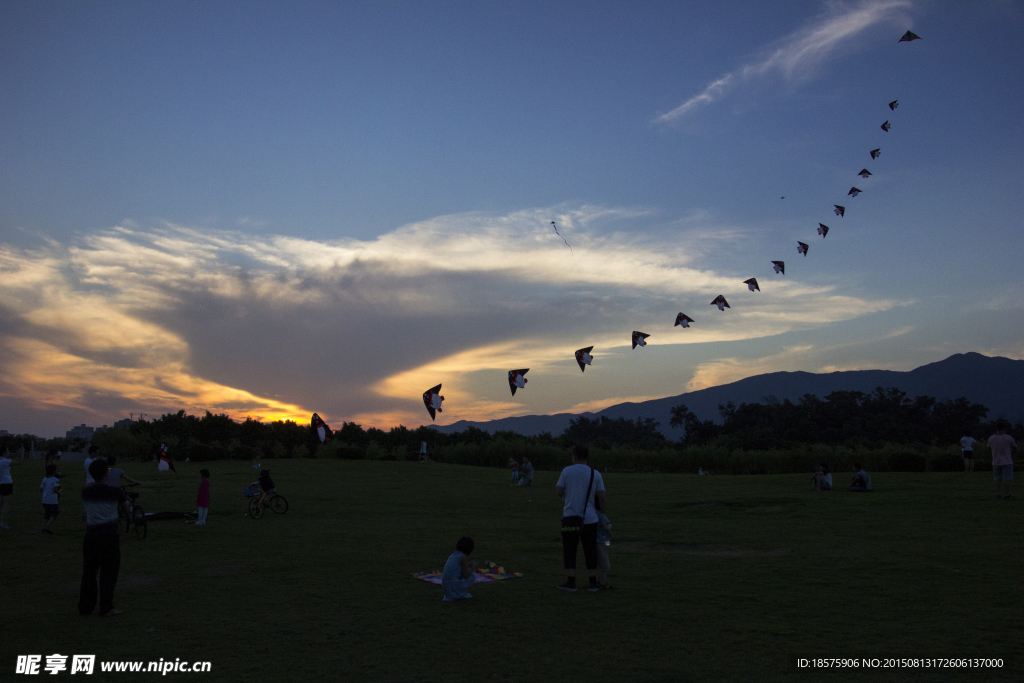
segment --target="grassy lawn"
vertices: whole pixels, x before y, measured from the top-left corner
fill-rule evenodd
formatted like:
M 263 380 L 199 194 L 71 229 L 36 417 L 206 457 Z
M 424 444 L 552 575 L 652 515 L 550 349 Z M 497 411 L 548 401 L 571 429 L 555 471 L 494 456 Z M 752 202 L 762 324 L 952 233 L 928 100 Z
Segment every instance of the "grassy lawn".
M 13 529 L 0 534 L 2 679 L 32 679 L 13 675 L 16 654 L 96 654 L 99 660 L 210 660 L 213 673 L 169 676 L 218 681 L 358 680 L 363 681 L 440 681 L 1021 680 L 1024 627 L 1024 498 L 996 501 L 988 473 L 878 474 L 874 494 L 811 493 L 807 475 L 717 476 L 607 474 L 609 512 L 616 534 L 611 550 L 613 592 L 561 593 L 560 502 L 554 491 L 556 472 L 538 472 L 532 489 L 510 488 L 505 470 L 398 462 L 287 460 L 264 463 L 291 505 L 289 513 L 251 520 L 240 492 L 256 472 L 243 462 L 177 463 L 181 477 L 157 473 L 153 464 L 126 464 L 127 474 L 146 481 L 139 502 L 148 510 L 193 510 L 200 467 L 210 468 L 212 506 L 207 527 L 153 521 L 146 540 L 123 536 L 121 576 L 114 603 L 125 613 L 115 618 L 79 617 L 76 608 L 84 525 L 77 493 L 85 481 L 81 464 L 66 463 L 62 512 L 53 537 L 42 536 L 38 461 L 12 468 L 16 492 L 9 522 Z M 442 604 L 440 588 L 411 578 L 408 573 L 441 568 L 460 534 L 475 537 L 477 561 L 493 560 L 526 578 L 476 587 L 473 600 Z M 1005 668 L 982 670 L 800 670 L 798 657 L 1002 657 Z M 132 675 L 97 673 L 92 680 L 132 680 Z

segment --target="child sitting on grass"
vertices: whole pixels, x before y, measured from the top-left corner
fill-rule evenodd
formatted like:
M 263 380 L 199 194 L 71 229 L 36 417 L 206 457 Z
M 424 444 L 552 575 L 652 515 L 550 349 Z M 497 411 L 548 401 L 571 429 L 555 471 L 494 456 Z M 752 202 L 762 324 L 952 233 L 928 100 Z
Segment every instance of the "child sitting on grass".
M 473 551 L 475 547 L 474 541 L 468 537 L 461 537 L 456 544 L 456 552 L 449 556 L 442 573 L 442 586 L 444 590 L 443 601 L 449 602 L 472 597 L 468 590 L 475 581 L 476 563 L 470 560 L 469 556 Z

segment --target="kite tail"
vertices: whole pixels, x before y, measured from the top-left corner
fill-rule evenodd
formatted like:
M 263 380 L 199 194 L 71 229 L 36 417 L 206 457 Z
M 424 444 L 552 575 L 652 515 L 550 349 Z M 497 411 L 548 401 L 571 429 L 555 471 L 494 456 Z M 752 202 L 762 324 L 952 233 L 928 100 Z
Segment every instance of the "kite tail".
M 557 227 L 554 221 L 551 222 L 556 235 L 560 237 L 570 250 L 572 259 L 574 264 L 574 267 L 578 269 L 578 267 L 575 262 L 573 250 L 571 246 L 564 237 L 558 232 Z

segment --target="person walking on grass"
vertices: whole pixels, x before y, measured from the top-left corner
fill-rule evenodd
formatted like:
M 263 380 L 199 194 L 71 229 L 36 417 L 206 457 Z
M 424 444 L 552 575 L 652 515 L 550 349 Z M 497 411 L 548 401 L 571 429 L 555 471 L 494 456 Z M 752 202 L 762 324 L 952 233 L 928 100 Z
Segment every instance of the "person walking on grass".
M 209 470 L 204 468 L 200 472 L 200 484 L 196 502 L 197 506 L 197 519 L 194 525 L 205 525 L 210 502 L 209 489 Z
M 468 558 L 476 546 L 471 537 L 462 537 L 457 542 L 455 552 L 451 554 L 447 560 L 442 573 L 442 585 L 444 592 L 443 602 L 451 602 L 461 599 L 468 599 L 473 597 L 468 591 L 475 581 L 476 563 Z
M 22 452 L 17 459 L 12 459 L 9 451 L 5 451 L 4 456 L 0 457 L 0 529 L 8 530 L 7 520 L 10 506 L 13 495 L 13 481 L 9 467 L 22 464 L 24 457 Z
M 585 446 L 575 446 L 572 453 L 573 464 L 563 469 L 556 485 L 557 494 L 564 500 L 561 535 L 563 542 L 563 554 L 566 582 L 557 587 L 561 590 L 576 592 L 576 563 L 578 546 L 582 544 L 589 577 L 588 591 L 595 592 L 602 589 L 597 580 L 598 564 L 597 542 L 598 510 L 605 511 L 605 488 L 601 474 L 588 465 L 589 449 Z
M 120 564 L 119 529 L 119 509 L 127 513 L 127 497 L 123 489 L 107 485 L 109 467 L 104 459 L 98 457 L 90 464 L 90 473 L 95 483 L 83 488 L 81 495 L 86 513 L 86 530 L 83 546 L 84 564 L 80 590 L 79 613 L 83 615 L 91 614 L 95 608 L 98 595 L 101 616 L 114 616 L 122 613 L 113 607 L 113 595 L 118 576 Z
M 50 527 L 59 514 L 59 500 L 60 484 L 57 475 L 57 469 L 55 464 L 51 464 L 46 466 L 45 476 L 41 483 L 40 488 L 42 495 L 43 514 L 44 512 L 42 533 L 52 535 Z
M 973 451 L 973 445 L 978 442 L 968 434 L 965 434 L 965 436 L 961 438 L 960 443 L 962 451 L 962 456 L 964 463 L 964 469 L 965 473 L 973 472 L 974 468 Z
M 1005 498 L 1010 499 L 1010 484 L 1013 478 L 1013 452 L 1017 446 L 1013 437 L 1005 433 L 1008 426 L 1005 421 L 1000 420 L 996 426 L 996 433 L 989 438 L 987 443 L 992 455 L 992 466 L 996 497 L 1000 497 L 1000 483 L 1005 493 Z

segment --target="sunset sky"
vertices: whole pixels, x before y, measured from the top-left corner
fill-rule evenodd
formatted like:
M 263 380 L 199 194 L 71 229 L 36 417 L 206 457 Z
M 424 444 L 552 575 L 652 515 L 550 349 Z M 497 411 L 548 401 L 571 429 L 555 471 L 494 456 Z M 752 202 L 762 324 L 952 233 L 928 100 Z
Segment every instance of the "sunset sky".
M 0 2 L 0 429 L 54 436 L 81 422 L 97 426 L 135 414 L 226 412 L 237 418 L 349 421 L 386 428 L 430 423 L 420 394 L 439 382 L 447 399 L 436 423 L 603 408 L 622 401 L 668 396 L 773 370 L 908 369 L 966 350 L 1024 359 L 1024 231 L 1024 3 L 1018 2 L 538 2 L 534 3 Z M 505 374 L 530 367 L 528 386 L 511 398 Z M 581 375 L 572 352 L 595 344 L 594 365 Z M 647 348 L 629 349 L 632 329 L 650 333 Z M 696 320 L 689 330 L 671 326 L 680 310 Z M 720 293 L 732 304 L 724 313 L 708 305 Z M 785 260 L 786 276 L 774 275 L 770 260 Z M 747 292 L 748 277 L 758 278 L 762 292 Z M 807 257 L 796 254 L 797 239 L 811 245 Z M 832 228 L 825 240 L 815 234 L 819 221 Z M 908 28 L 923 40 L 897 43 Z

